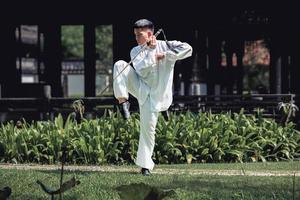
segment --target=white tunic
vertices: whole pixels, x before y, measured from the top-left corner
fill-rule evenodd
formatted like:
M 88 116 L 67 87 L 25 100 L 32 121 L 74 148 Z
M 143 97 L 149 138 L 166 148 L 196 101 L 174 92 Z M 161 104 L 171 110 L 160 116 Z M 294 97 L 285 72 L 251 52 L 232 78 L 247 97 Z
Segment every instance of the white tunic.
M 170 49 L 165 41 L 157 40 L 157 44 L 155 50 L 148 47 L 144 50 L 138 55 L 142 47 L 141 46 L 137 46 L 132 49 L 130 55 L 132 60 L 137 54 L 137 57 L 132 62 L 135 69 L 137 73 L 140 78 L 140 85 L 137 99 L 140 105 L 144 104 L 149 94 L 150 100 L 150 110 L 153 112 L 158 112 L 163 111 L 168 109 L 172 102 L 173 97 L 172 93 L 172 89 L 174 68 L 175 62 L 182 59 L 186 58 L 192 55 L 192 48 L 189 44 L 178 41 L 169 41 L 169 44 L 172 49 Z M 166 56 L 161 60 L 157 62 L 155 55 L 158 53 L 162 53 Z

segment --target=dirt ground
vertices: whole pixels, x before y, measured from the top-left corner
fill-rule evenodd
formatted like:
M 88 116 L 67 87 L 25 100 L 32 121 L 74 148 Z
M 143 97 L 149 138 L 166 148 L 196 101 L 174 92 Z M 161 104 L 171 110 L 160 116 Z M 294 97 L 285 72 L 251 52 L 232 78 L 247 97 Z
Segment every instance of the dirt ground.
M 157 167 L 151 172 L 154 174 L 182 174 L 205 175 L 209 175 L 232 176 L 289 176 L 295 176 L 300 177 L 300 171 L 277 171 L 273 170 L 263 171 L 238 170 L 218 170 L 196 169 L 183 169 L 161 168 Z M 67 165 L 63 167 L 65 171 L 79 171 L 102 172 L 118 172 L 139 173 L 140 168 L 133 166 L 117 166 L 113 165 L 95 166 L 85 166 L 71 165 Z M 0 169 L 8 169 L 31 170 L 61 170 L 61 165 L 48 165 L 26 164 L 4 164 L 0 164 Z

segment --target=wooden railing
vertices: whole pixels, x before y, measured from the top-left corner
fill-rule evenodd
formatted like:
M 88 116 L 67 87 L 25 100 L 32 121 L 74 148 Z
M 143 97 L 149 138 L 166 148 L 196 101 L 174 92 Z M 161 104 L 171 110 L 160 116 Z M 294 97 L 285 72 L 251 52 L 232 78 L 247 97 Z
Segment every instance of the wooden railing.
M 27 120 L 40 120 L 51 119 L 59 113 L 67 115 L 73 111 L 72 104 L 75 100 L 81 99 L 84 103 L 86 114 L 92 117 L 96 116 L 100 117 L 103 113 L 105 109 L 116 109 L 117 103 L 116 99 L 111 96 L 107 97 L 94 97 L 72 98 L 0 98 L 0 123 L 9 120 L 17 120 L 23 117 Z M 243 108 L 245 113 L 253 113 L 258 108 L 264 109 L 264 115 L 267 117 L 280 117 L 281 113 L 278 109 L 278 105 L 280 102 L 289 103 L 295 103 L 295 99 L 297 99 L 294 94 L 256 94 L 254 95 L 221 95 L 217 96 L 213 95 L 187 96 L 174 96 L 173 103 L 169 110 L 177 112 L 184 112 L 188 111 L 195 112 L 205 112 L 210 111 L 214 113 L 217 113 L 225 111 L 239 112 Z M 131 106 L 131 111 L 138 111 L 138 104 L 135 98 L 130 98 Z

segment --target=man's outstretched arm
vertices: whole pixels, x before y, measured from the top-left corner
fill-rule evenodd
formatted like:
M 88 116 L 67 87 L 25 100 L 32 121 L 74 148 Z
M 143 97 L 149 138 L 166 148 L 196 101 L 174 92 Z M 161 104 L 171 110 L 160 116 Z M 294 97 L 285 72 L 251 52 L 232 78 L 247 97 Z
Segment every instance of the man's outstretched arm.
M 187 43 L 178 41 L 174 40 L 176 41 L 168 41 L 168 45 L 169 49 L 170 50 L 166 51 L 166 58 L 172 60 L 176 61 L 177 60 L 181 60 L 191 56 L 193 51 L 193 48 Z

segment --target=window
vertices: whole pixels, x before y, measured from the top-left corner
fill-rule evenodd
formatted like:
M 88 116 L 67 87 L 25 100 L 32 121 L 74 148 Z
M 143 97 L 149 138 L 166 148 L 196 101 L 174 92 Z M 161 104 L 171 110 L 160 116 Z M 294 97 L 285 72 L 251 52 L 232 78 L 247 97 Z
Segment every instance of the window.
M 21 25 L 16 28 L 15 34 L 18 47 L 19 51 L 17 53 L 16 66 L 21 76 L 21 83 L 39 83 L 39 79 L 41 72 L 43 74 L 44 64 L 40 58 L 43 51 L 43 33 L 40 32 L 37 25 Z
M 244 89 L 246 93 L 269 93 L 270 89 L 269 81 L 270 73 L 270 67 L 269 69 L 270 61 L 270 53 L 264 40 L 258 40 L 254 41 L 246 41 L 245 44 L 244 55 L 243 59 L 244 71 L 244 78 L 243 82 L 244 86 Z
M 84 58 L 83 26 L 81 25 L 74 26 L 68 25 L 64 25 L 66 26 L 62 26 L 62 32 L 61 36 L 63 60 L 62 61 L 62 77 L 63 97 L 80 97 L 84 96 L 84 65 L 83 56 Z
M 96 61 L 96 96 L 103 95 L 113 95 L 112 82 L 112 78 L 113 56 L 113 30 L 112 25 L 102 25 L 96 27 L 96 56 L 97 54 Z M 102 93 L 104 94 L 100 94 L 108 85 L 109 87 Z

